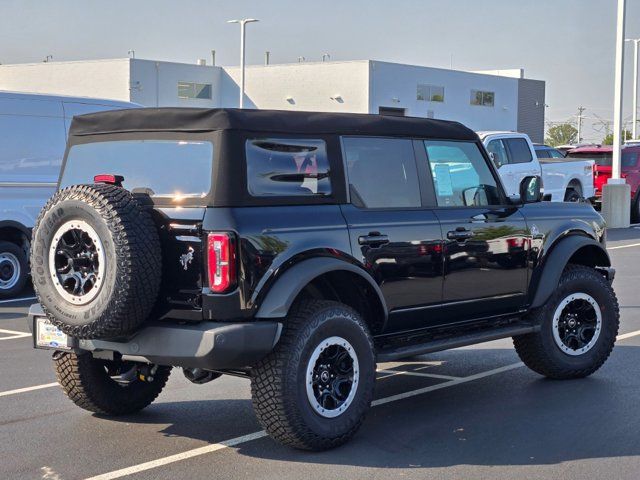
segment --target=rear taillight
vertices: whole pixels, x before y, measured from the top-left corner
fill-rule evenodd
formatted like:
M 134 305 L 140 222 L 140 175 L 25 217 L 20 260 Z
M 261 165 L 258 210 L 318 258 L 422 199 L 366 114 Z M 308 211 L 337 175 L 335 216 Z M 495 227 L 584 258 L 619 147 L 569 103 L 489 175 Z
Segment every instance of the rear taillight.
M 236 259 L 235 244 L 233 235 L 229 233 L 209 233 L 207 243 L 208 272 L 209 284 L 210 288 L 213 292 L 220 293 L 225 292 L 235 285 L 236 277 Z

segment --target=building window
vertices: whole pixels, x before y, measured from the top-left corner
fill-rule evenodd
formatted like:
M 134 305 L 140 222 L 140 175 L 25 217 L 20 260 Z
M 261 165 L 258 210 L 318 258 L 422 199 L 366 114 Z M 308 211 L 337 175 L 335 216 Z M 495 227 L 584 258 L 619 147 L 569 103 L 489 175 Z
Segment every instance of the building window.
M 422 101 L 440 102 L 444 102 L 444 86 L 439 86 L 423 84 L 417 84 L 417 100 Z
M 487 91 L 471 90 L 470 103 L 471 105 L 475 105 L 493 107 L 494 105 L 494 101 L 495 93 L 493 92 Z
M 177 89 L 178 87 L 178 97 L 182 99 L 212 99 L 212 84 L 205 84 L 190 82 L 178 82 Z
M 406 114 L 406 109 L 402 108 L 392 107 L 388 107 L 380 106 L 379 109 L 379 114 L 381 115 L 394 116 L 405 116 Z

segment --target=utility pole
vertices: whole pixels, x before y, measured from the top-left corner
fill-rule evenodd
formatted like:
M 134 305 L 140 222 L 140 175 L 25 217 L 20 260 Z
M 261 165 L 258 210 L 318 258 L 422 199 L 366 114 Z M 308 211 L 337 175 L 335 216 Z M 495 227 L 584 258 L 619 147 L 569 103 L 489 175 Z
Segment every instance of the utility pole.
M 582 139 L 582 127 L 583 115 L 582 115 L 586 108 L 582 106 L 580 106 L 579 108 L 578 106 L 577 125 L 577 142 L 578 146 L 581 143 Z
M 265 59 L 264 61 L 265 65 L 269 65 L 270 63 L 270 51 L 265 51 Z
M 216 51 L 217 50 L 213 49 L 211 51 L 212 62 L 212 66 L 215 66 L 216 64 Z
M 639 48 L 640 38 L 635 39 L 629 39 L 625 40 L 634 43 L 634 68 L 633 85 L 634 95 L 633 100 L 632 123 L 632 138 L 637 140 L 638 116 L 638 76 Z

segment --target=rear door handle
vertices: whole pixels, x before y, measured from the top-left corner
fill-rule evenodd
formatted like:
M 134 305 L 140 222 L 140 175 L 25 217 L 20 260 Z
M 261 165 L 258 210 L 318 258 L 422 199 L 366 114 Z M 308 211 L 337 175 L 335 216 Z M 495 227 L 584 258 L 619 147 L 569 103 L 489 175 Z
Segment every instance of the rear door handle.
M 359 236 L 358 239 L 358 243 L 363 246 L 366 245 L 374 247 L 381 246 L 381 245 L 389 243 L 389 239 L 387 235 L 380 234 L 379 232 L 371 232 L 367 235 Z
M 474 236 L 474 232 L 470 230 L 462 229 L 455 229 L 457 230 L 447 232 L 447 238 L 451 240 L 455 240 L 459 241 L 466 240 L 473 237 Z

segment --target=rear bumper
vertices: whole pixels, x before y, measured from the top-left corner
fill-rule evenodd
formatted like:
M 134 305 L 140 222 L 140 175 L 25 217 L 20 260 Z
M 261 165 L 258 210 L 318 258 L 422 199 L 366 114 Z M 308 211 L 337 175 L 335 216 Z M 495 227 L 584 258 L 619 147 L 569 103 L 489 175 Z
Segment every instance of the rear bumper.
M 205 322 L 193 325 L 168 324 L 159 322 L 150 323 L 129 338 L 120 340 L 91 340 L 73 339 L 73 349 L 79 352 L 88 351 L 98 353 L 102 359 L 111 352 L 117 352 L 126 360 L 146 362 L 161 365 L 166 365 L 213 370 L 224 369 L 238 369 L 252 366 L 271 351 L 279 340 L 282 327 L 282 323 L 270 321 L 259 321 L 235 323 Z M 29 311 L 29 322 L 32 327 L 34 317 L 44 315 L 39 305 L 34 305 Z

